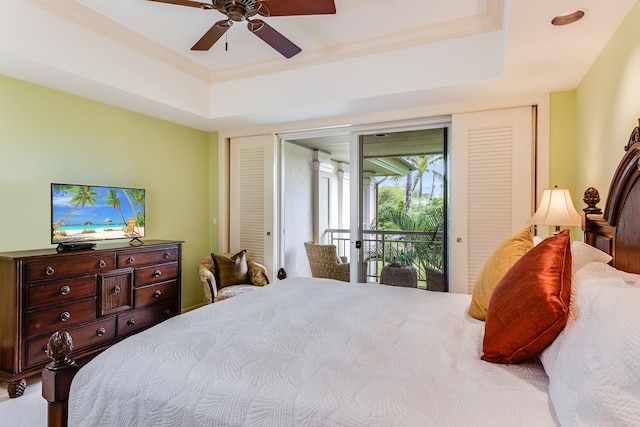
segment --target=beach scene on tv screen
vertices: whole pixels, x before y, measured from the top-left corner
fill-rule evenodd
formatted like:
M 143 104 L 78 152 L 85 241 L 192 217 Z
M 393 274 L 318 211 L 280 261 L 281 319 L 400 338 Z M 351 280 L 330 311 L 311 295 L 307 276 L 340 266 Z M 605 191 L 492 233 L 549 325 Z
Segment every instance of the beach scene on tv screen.
M 60 184 L 51 184 L 52 243 L 77 242 L 86 242 L 104 240 L 144 237 L 145 227 L 145 193 L 144 189 L 113 187 L 91 186 Z

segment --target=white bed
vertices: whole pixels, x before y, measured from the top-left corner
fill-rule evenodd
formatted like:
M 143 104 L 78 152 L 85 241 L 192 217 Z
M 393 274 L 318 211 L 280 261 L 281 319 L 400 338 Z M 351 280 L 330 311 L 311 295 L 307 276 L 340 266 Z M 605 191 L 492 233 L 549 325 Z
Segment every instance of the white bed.
M 76 426 L 530 426 L 640 426 L 640 215 L 640 126 L 635 128 L 611 184 L 604 213 L 594 206 L 599 197 L 595 188 L 584 193 L 588 206 L 584 224 L 585 243 L 570 243 L 568 232 L 562 232 L 535 245 L 526 229 L 507 240 L 486 263 L 487 277 L 498 275 L 491 287 L 475 285 L 487 299 L 468 296 L 373 284 L 357 284 L 310 278 L 289 279 L 177 316 L 114 345 L 79 370 L 69 358 L 69 334 L 56 332 L 48 345 L 53 361 L 43 373 L 43 395 L 49 402 L 49 426 L 67 425 Z M 511 264 L 500 263 L 511 243 L 528 246 Z
M 371 284 L 353 284 L 323 279 L 298 278 L 277 282 L 265 288 L 183 314 L 115 345 L 79 371 L 71 386 L 69 425 L 176 426 L 226 425 L 271 426 L 368 426 L 379 425 L 420 426 L 434 425 L 480 426 L 557 426 L 548 396 L 548 379 L 540 364 L 502 365 L 481 361 L 484 323 L 467 315 L 471 297 Z

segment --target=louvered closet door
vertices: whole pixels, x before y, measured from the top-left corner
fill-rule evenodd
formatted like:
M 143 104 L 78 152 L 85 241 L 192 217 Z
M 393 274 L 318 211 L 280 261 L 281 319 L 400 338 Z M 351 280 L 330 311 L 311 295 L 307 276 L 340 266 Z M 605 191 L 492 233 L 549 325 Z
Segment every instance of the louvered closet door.
M 535 168 L 534 155 L 534 111 L 532 107 L 521 107 L 509 109 L 454 115 L 452 119 L 451 174 L 451 232 L 450 257 L 451 287 L 453 292 L 471 293 L 476 278 L 484 262 L 505 239 L 524 227 L 533 212 Z
M 274 201 L 275 189 L 274 180 L 276 168 L 275 157 L 276 143 L 273 135 L 263 135 L 250 137 L 232 138 L 230 142 L 230 238 L 229 245 L 232 253 L 246 248 L 249 258 L 266 266 L 268 270 L 270 279 L 273 280 L 274 247 L 276 239 L 274 235 L 275 225 Z

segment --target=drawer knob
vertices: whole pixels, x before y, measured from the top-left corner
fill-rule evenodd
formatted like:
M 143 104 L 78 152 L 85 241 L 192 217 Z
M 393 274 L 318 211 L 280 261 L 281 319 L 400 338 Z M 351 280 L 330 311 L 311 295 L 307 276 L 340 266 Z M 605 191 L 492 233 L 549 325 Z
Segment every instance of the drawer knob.
M 129 256 L 128 260 L 127 258 L 127 263 L 130 264 L 136 263 L 135 262 L 135 258 L 133 256 Z
M 61 287 L 59 292 L 60 292 L 61 295 L 66 295 L 70 293 L 70 287 L 66 285 L 62 287 Z
M 105 328 L 102 327 L 100 328 L 96 331 L 96 335 L 99 337 L 103 336 L 106 332 Z
M 135 323 L 135 319 L 131 319 L 127 321 L 127 325 L 130 326 L 134 326 L 136 322 Z
M 61 315 L 60 313 L 59 319 L 64 322 L 68 321 L 70 318 L 70 313 L 65 311 Z
M 163 254 L 163 258 L 166 259 L 170 258 L 170 254 L 168 251 Z
M 100 268 L 104 268 L 106 266 L 106 262 L 104 260 L 100 260 L 99 262 L 99 266 Z
M 153 295 L 155 298 L 159 298 L 162 294 L 161 290 L 156 290 Z
M 45 273 L 48 276 L 54 275 L 55 271 L 51 266 L 48 266 L 47 268 L 46 266 Z
M 116 285 L 113 289 L 113 291 L 115 294 L 119 294 L 121 291 L 121 290 L 120 286 Z
M 171 314 L 171 309 L 165 309 L 164 312 L 164 314 L 168 316 L 169 315 Z
M 153 277 L 160 277 L 162 273 L 160 270 L 155 270 L 153 274 Z

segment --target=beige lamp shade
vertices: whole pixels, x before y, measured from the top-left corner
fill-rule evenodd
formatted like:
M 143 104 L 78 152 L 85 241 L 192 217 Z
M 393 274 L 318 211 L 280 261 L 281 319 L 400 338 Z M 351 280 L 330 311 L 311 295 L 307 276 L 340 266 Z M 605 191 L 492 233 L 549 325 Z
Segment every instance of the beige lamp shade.
M 555 226 L 558 232 L 560 226 L 577 226 L 581 225 L 581 217 L 575 209 L 568 189 L 561 189 L 556 186 L 552 189 L 545 189 L 542 196 L 540 203 L 535 213 L 527 223 L 539 225 Z

